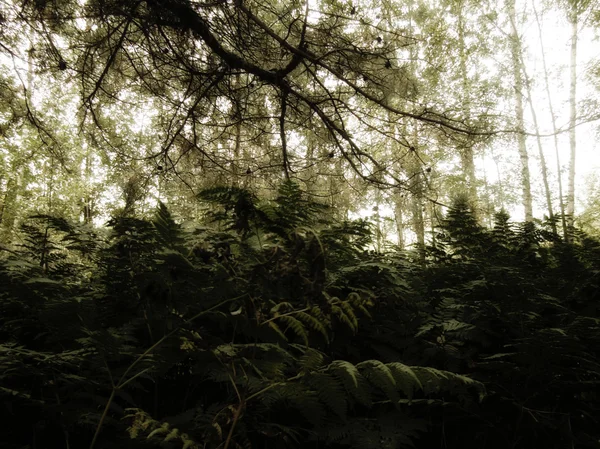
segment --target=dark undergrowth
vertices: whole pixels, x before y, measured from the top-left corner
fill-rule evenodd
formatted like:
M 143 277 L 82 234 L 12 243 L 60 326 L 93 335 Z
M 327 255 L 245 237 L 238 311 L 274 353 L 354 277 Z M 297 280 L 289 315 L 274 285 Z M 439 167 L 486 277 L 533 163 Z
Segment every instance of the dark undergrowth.
M 218 188 L 203 192 L 198 199 L 207 207 L 207 222 L 182 227 L 162 204 L 151 221 L 124 215 L 111 220 L 109 233 L 78 226 L 58 217 L 34 215 L 23 225 L 20 243 L 0 252 L 0 446 L 6 449 L 152 447 L 233 449 L 238 448 L 499 448 L 599 448 L 600 321 L 599 317 L 600 243 L 574 231 L 569 244 L 534 223 L 513 224 L 500 212 L 493 230 L 481 228 L 467 202 L 456 200 L 423 260 L 409 252 L 369 252 L 371 235 L 368 222 L 334 222 L 328 209 L 307 199 L 293 184 L 285 184 L 275 200 L 261 201 L 245 190 Z

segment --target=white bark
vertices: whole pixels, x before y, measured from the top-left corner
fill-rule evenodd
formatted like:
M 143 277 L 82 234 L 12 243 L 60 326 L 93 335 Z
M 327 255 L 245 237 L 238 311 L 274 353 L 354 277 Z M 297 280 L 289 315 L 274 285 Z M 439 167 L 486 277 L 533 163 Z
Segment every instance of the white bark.
M 520 61 L 522 48 L 516 24 L 515 0 L 508 0 L 507 4 L 511 28 L 510 44 L 513 67 L 514 84 L 515 94 L 515 108 L 517 131 L 518 152 L 521 164 L 522 199 L 526 221 L 533 221 L 532 201 L 529 164 L 529 158 L 526 145 L 526 137 L 524 133 L 524 119 L 523 92 L 524 84 Z

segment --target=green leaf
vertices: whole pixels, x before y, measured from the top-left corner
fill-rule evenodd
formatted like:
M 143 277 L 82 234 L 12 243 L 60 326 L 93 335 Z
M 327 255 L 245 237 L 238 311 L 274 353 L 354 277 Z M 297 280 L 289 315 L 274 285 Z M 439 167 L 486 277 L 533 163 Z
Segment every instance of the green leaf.
M 390 368 L 380 361 L 376 360 L 367 360 L 369 361 L 361 362 L 355 366 L 360 370 L 362 375 L 370 381 L 375 386 L 385 392 L 387 397 L 394 403 L 397 403 L 399 398 L 395 378 Z
M 308 346 L 308 335 L 304 326 L 302 322 L 292 316 L 288 315 L 278 316 L 278 320 L 279 320 L 287 324 L 288 328 L 293 330 L 295 334 L 301 338 L 306 346 Z
M 319 332 L 324 338 L 327 343 L 329 343 L 329 336 L 325 324 L 324 324 L 316 318 L 304 312 L 299 312 L 294 315 L 299 320 L 305 323 L 309 327 L 313 330 Z
M 332 372 L 342 383 L 348 392 L 360 403 L 366 406 L 371 406 L 372 402 L 370 392 L 368 388 L 368 384 L 357 368 L 352 364 L 346 361 L 340 360 L 336 360 L 329 365 L 328 370 Z
M 346 419 L 347 409 L 347 395 L 343 385 L 339 380 L 339 379 L 327 373 L 320 373 L 316 372 L 308 375 L 305 379 L 309 386 L 317 392 L 319 399 L 339 417 L 342 419 Z
M 285 335 L 281 330 L 279 326 L 274 322 L 273 321 L 269 321 L 268 323 L 268 327 L 272 329 L 282 340 L 287 341 L 287 339 Z
M 395 362 L 387 364 L 396 382 L 397 387 L 410 399 L 412 399 L 415 390 L 422 390 L 423 388 L 421 383 L 414 371 L 410 367 L 400 363 Z

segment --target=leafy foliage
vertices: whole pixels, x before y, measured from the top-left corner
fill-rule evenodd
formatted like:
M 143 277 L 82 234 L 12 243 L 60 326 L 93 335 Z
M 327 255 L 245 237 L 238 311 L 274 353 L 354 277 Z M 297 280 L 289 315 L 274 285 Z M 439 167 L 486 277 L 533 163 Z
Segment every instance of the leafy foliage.
M 74 447 L 333 447 L 498 447 L 597 447 L 600 324 L 595 300 L 600 245 L 583 235 L 570 244 L 549 239 L 533 225 L 512 226 L 505 214 L 498 214 L 496 227 L 490 231 L 480 226 L 469 208 L 459 201 L 442 223 L 439 240 L 428 250 L 426 266 L 414 264 L 403 254 L 368 252 L 369 228 L 365 223 L 334 223 L 325 206 L 311 202 L 295 185 L 285 184 L 273 200 L 261 200 L 240 189 L 219 188 L 199 194 L 207 209 L 207 222 L 192 227 L 179 225 L 163 203 L 150 221 L 122 215 L 110 221 L 111 232 L 98 235 L 54 217 L 35 216 L 23 228 L 23 246 L 4 251 L 0 264 L 0 390 L 6 447 L 18 448 L 42 441 Z

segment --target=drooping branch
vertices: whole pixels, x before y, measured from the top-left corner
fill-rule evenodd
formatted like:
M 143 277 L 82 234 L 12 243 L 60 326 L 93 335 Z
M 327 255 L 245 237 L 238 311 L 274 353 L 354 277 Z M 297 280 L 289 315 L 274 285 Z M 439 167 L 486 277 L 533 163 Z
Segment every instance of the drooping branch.
M 229 67 L 233 69 L 240 69 L 256 76 L 265 82 L 280 87 L 282 86 L 283 78 L 278 71 L 266 70 L 250 62 L 238 55 L 226 49 L 211 31 L 208 23 L 186 2 L 175 0 L 147 0 L 148 4 L 154 7 L 159 14 L 172 14 L 179 20 L 180 25 L 195 33 L 207 46 L 216 55 Z
M 302 48 L 295 47 L 275 33 L 270 27 L 248 9 L 241 1 L 237 1 L 235 5 L 240 9 L 265 32 L 279 43 L 284 48 L 291 52 L 294 55 L 305 59 L 326 70 L 352 89 L 357 94 L 374 103 L 383 109 L 403 117 L 410 118 L 419 121 L 443 127 L 456 132 L 474 135 L 488 136 L 489 132 L 478 132 L 467 128 L 454 125 L 450 123 L 448 119 L 443 118 L 439 116 L 436 118 L 430 117 L 438 114 L 425 110 L 420 114 L 410 113 L 396 108 L 379 99 L 342 74 L 341 72 L 325 62 L 306 48 Z
M 159 16 L 170 15 L 176 18 L 180 27 L 186 28 L 195 33 L 207 46 L 216 55 L 229 67 L 243 70 L 258 77 L 261 81 L 280 88 L 285 88 L 288 84 L 286 77 L 304 60 L 323 68 L 336 78 L 352 89 L 355 93 L 382 108 L 397 115 L 444 128 L 453 131 L 473 135 L 488 136 L 490 132 L 481 132 L 453 124 L 453 120 L 447 118 L 426 109 L 419 113 L 413 113 L 401 110 L 388 104 L 383 100 L 375 96 L 345 76 L 338 70 L 310 51 L 304 39 L 305 29 L 303 27 L 303 38 L 298 47 L 294 46 L 280 36 L 258 17 L 254 14 L 240 1 L 235 1 L 235 7 L 240 10 L 264 32 L 292 54 L 292 59 L 286 66 L 275 70 L 267 70 L 255 64 L 225 48 L 212 32 L 208 23 L 189 3 L 178 0 L 148 0 L 148 4 L 155 8 Z

